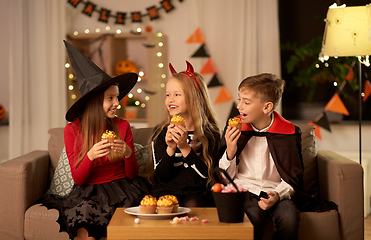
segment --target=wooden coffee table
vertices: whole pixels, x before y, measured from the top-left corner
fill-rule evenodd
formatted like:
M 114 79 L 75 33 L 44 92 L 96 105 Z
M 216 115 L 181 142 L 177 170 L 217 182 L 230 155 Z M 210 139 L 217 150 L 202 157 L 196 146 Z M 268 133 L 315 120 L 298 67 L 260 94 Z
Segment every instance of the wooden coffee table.
M 137 216 L 130 215 L 124 212 L 124 208 L 117 208 L 107 228 L 107 240 L 138 239 L 253 239 L 253 226 L 245 214 L 244 222 L 240 223 L 225 223 L 219 222 L 218 216 L 216 208 L 190 208 L 191 212 L 187 214 L 190 217 L 198 217 L 200 220 L 182 222 L 175 224 L 170 223 L 173 219 L 140 219 L 140 223 L 136 224 L 134 221 Z M 209 223 L 203 223 L 200 219 L 208 219 Z

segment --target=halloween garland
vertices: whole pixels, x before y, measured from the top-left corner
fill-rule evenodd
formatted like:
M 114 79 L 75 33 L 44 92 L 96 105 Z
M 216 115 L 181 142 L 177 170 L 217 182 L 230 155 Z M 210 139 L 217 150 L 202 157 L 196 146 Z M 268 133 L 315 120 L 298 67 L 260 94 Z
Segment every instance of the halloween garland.
M 120 24 L 125 25 L 125 20 L 130 18 L 132 22 L 142 22 L 142 17 L 148 16 L 152 22 L 152 20 L 160 19 L 159 12 L 160 9 L 164 9 L 167 13 L 176 8 L 171 4 L 171 0 L 162 0 L 160 3 L 161 6 L 157 7 L 155 6 L 146 7 L 147 13 L 141 13 L 141 11 L 130 12 L 130 13 L 120 11 L 116 11 L 116 14 L 111 14 L 112 10 L 104 8 L 97 9 L 97 5 L 90 1 L 78 0 L 67 0 L 75 8 L 81 3 L 85 4 L 84 9 L 83 7 L 82 13 L 90 17 L 92 16 L 93 12 L 97 12 L 99 15 L 99 21 L 103 22 L 108 23 L 109 18 L 115 18 L 115 24 Z M 179 0 L 179 2 L 183 2 L 183 0 Z M 129 15 L 131 16 L 126 16 Z

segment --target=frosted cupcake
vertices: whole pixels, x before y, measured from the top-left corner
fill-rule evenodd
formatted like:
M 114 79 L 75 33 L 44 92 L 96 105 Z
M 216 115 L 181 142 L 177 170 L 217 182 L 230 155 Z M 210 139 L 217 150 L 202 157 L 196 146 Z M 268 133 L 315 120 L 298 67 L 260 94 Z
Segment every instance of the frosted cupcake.
M 176 126 L 181 125 L 185 126 L 185 119 L 180 115 L 173 115 L 173 117 L 171 119 L 171 123 L 175 125 Z
M 173 205 L 172 213 L 173 211 L 173 213 L 177 213 L 178 211 L 179 203 L 177 198 L 175 197 L 177 196 L 171 195 L 165 195 L 161 197 L 160 198 L 160 199 L 163 198 L 167 199 L 171 201 L 172 201 Z
M 160 198 L 157 202 L 157 213 L 160 214 L 167 214 L 172 213 L 173 207 L 173 202 L 171 200 L 164 198 Z
M 156 207 L 157 203 L 156 198 L 150 195 L 146 195 L 141 201 L 139 208 L 141 214 L 154 214 L 156 210 Z
M 237 128 L 241 131 L 242 125 L 241 119 L 237 117 L 233 117 L 235 118 L 230 118 L 228 121 L 228 125 L 232 127 L 236 127 Z

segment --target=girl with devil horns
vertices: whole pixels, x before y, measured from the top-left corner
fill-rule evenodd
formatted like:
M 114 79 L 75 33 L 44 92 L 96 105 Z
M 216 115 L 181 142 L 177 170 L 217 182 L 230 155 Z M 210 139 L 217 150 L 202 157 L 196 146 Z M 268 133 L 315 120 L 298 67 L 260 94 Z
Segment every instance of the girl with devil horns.
M 177 73 L 171 64 L 169 65 L 172 76 L 167 82 L 166 87 L 166 94 L 165 105 L 167 110 L 167 114 L 165 120 L 155 128 L 154 132 L 151 138 L 153 150 L 154 172 L 153 184 L 151 194 L 156 197 L 164 195 L 175 195 L 178 199 L 179 205 L 189 207 L 212 206 L 213 202 L 208 185 L 212 182 L 213 178 L 212 170 L 216 167 L 213 159 L 216 159 L 216 155 L 219 147 L 220 139 L 220 132 L 217 126 L 216 118 L 206 86 L 201 75 L 195 72 L 191 64 L 187 61 L 187 70 L 182 72 Z M 175 115 L 179 115 L 183 117 L 185 121 L 185 125 L 175 125 L 169 121 Z

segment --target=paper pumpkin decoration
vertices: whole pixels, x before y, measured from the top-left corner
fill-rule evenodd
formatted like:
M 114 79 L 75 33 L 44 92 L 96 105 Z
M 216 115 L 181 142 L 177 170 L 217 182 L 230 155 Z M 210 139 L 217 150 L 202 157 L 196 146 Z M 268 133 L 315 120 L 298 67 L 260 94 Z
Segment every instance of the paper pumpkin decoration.
M 115 72 L 116 70 L 116 75 L 120 75 L 126 73 L 132 72 L 133 73 L 137 73 L 137 68 L 135 63 L 131 61 L 125 60 L 121 60 L 116 63 Z
M 5 107 L 4 109 L 3 105 L 0 104 L 0 122 L 5 118 L 6 114 Z

